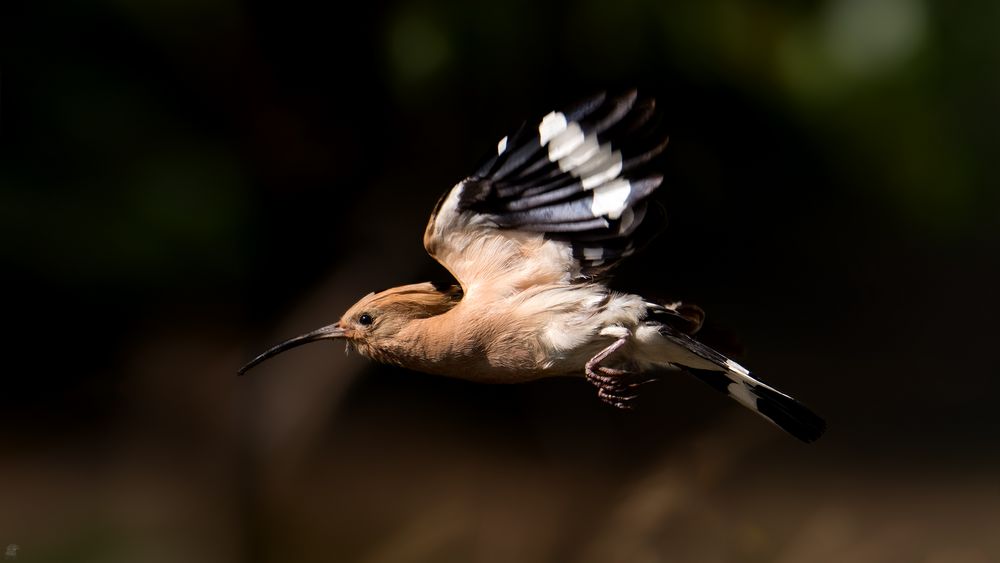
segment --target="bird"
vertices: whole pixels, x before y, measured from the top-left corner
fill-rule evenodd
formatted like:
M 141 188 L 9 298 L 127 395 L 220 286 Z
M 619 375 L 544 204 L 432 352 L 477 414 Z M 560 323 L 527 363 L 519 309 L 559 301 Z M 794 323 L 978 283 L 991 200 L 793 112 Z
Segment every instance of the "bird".
M 662 134 L 655 98 L 632 89 L 615 95 L 603 92 L 561 110 L 551 112 L 503 137 L 475 172 L 444 193 L 433 210 L 422 238 L 426 251 L 450 272 L 458 283 L 415 283 L 367 294 L 349 308 L 336 322 L 273 346 L 238 370 L 240 376 L 263 361 L 297 346 L 322 340 L 345 340 L 348 348 L 376 361 L 427 373 L 485 383 L 518 383 L 559 376 L 582 376 L 596 388 L 598 398 L 613 407 L 632 410 L 644 384 L 682 372 L 692 375 L 802 441 L 813 442 L 825 432 L 826 422 L 802 403 L 755 378 L 748 369 L 695 338 L 705 319 L 702 309 L 684 302 L 663 303 L 608 288 L 611 270 L 642 248 L 663 229 L 663 209 L 649 199 L 665 178 L 655 165 L 669 138 Z

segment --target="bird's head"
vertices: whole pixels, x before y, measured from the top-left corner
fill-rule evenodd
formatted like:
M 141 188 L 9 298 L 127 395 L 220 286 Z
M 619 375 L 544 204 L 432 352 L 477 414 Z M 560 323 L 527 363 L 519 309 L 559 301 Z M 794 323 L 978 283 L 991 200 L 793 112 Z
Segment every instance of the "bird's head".
M 412 321 L 438 315 L 447 312 L 461 299 L 462 293 L 458 286 L 446 286 L 427 282 L 397 287 L 382 291 L 369 293 L 349 308 L 337 322 L 285 341 L 260 354 L 239 370 L 241 375 L 263 361 L 292 348 L 315 341 L 331 339 L 345 339 L 348 345 L 367 357 L 381 359 L 393 345 L 399 332 Z

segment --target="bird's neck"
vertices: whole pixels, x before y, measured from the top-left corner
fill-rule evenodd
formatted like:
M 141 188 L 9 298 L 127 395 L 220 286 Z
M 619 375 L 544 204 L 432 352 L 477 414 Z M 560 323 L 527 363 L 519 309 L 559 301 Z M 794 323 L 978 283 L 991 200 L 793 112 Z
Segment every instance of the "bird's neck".
M 539 378 L 537 351 L 531 335 L 517 327 L 502 315 L 472 314 L 457 308 L 442 315 L 410 321 L 395 337 L 391 343 L 372 355 L 375 359 L 417 371 L 485 383 L 508 383 Z
M 476 362 L 476 358 L 482 358 L 482 343 L 475 329 L 452 318 L 450 312 L 441 315 L 411 320 L 388 341 L 373 352 L 374 359 L 419 371 L 441 375 L 456 376 Z

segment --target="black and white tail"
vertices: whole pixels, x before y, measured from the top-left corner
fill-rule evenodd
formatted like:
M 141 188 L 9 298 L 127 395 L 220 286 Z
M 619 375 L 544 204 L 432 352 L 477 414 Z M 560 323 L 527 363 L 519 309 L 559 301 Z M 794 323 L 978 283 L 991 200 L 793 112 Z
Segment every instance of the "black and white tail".
M 797 438 L 808 443 L 817 440 L 826 430 L 826 422 L 800 402 L 754 378 L 747 369 L 691 337 L 670 324 L 660 324 L 657 331 L 679 350 L 687 353 L 674 353 L 670 363 L 683 369 L 719 392 L 724 393 Z M 661 311 L 651 311 L 651 317 L 660 317 L 665 313 Z

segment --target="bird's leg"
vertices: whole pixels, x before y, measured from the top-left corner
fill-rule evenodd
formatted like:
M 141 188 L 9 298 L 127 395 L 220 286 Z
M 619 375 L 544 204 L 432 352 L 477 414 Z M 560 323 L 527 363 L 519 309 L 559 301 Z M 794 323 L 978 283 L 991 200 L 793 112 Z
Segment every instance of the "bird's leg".
M 631 409 L 630 402 L 638 395 L 628 394 L 631 390 L 652 380 L 636 381 L 630 377 L 634 372 L 622 369 L 611 368 L 599 365 L 609 356 L 628 342 L 628 335 L 624 335 L 590 359 L 585 366 L 585 371 L 587 379 L 598 388 L 598 396 L 605 402 L 621 409 Z
M 614 376 L 624 374 L 624 370 L 615 370 L 601 366 L 600 363 L 605 360 L 608 356 L 616 351 L 628 342 L 628 334 L 621 337 L 591 358 L 585 365 L 585 371 L 587 378 L 593 382 L 608 383 L 614 381 Z M 597 370 L 600 370 L 600 375 Z

